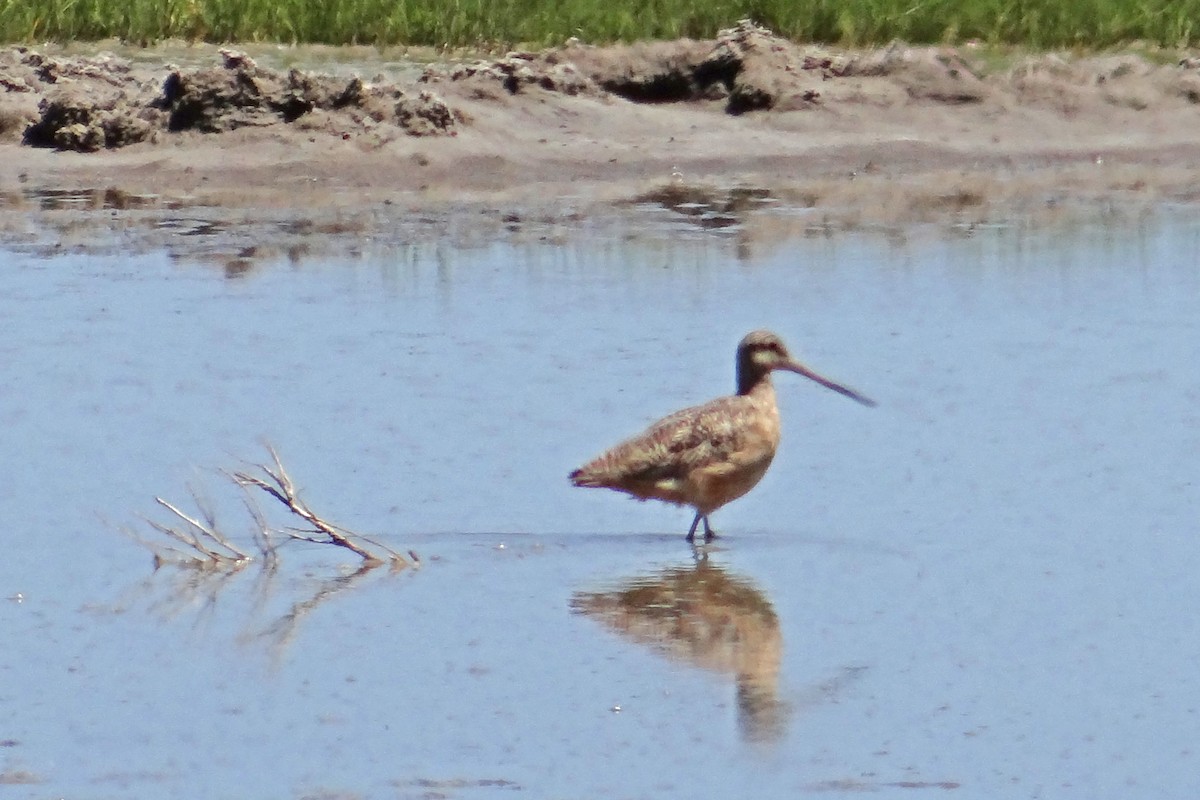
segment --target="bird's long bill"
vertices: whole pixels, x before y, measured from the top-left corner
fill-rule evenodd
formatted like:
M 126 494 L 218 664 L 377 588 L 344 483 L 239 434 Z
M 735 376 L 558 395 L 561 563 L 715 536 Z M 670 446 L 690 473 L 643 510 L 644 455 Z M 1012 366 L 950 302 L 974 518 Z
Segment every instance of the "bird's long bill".
M 844 386 L 830 380 L 816 373 L 803 365 L 793 361 L 779 367 L 797 373 L 810 379 L 827 388 L 869 407 L 877 406 L 874 401 Z

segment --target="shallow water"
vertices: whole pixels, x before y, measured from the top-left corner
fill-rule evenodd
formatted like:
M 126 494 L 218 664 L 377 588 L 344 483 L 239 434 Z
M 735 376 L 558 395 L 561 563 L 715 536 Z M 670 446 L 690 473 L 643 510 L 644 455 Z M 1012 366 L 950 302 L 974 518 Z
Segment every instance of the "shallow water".
M 233 271 L 157 254 L 134 257 L 0 253 L 0 417 L 8 454 L 0 471 L 5 547 L 0 569 L 0 795 L 18 797 L 791 797 L 799 793 L 993 797 L 1182 797 L 1200 788 L 1200 626 L 1195 617 L 1200 439 L 1200 224 L 1164 213 L 1132 225 L 1035 230 L 1018 226 L 845 233 L 748 246 L 741 218 L 708 226 L 690 210 L 647 213 L 627 231 L 581 231 L 538 244 L 508 238 L 487 246 L 394 245 L 344 259 L 258 261 Z M 730 389 L 734 343 L 753 327 L 775 328 L 811 366 L 878 399 L 868 410 L 789 374 L 777 379 L 785 427 L 782 450 L 759 488 L 713 516 L 722 537 L 703 559 L 684 545 L 689 511 L 569 487 L 567 471 L 659 415 Z M 189 483 L 212 495 L 230 531 L 245 530 L 244 512 L 211 469 L 263 458 L 261 438 L 274 444 L 311 505 L 339 523 L 421 556 L 420 570 L 355 572 L 354 559 L 330 548 L 287 546 L 278 570 L 207 574 L 169 566 L 153 572 L 149 553 L 119 533 L 124 525 L 149 538 L 156 494 L 186 504 Z

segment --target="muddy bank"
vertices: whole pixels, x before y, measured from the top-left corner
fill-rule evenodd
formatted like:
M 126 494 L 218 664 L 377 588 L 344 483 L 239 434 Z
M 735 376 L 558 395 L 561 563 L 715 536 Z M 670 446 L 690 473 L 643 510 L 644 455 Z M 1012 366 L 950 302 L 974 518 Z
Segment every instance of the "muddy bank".
M 854 53 L 787 42 L 752 24 L 740 24 L 711 41 L 676 41 L 599 48 L 575 42 L 552 50 L 464 62 L 436 62 L 389 73 L 369 51 L 333 71 L 304 63 L 304 50 L 188 48 L 188 65 L 171 65 L 136 52 L 69 54 L 23 48 L 0 50 L 0 197 L 3 208 L 28 214 L 53 192 L 106 192 L 145 198 L 150 205 L 352 213 L 386 206 L 432 210 L 475 204 L 553 210 L 569 197 L 573 209 L 664 192 L 726 192 L 733 186 L 768 192 L 781 201 L 851 219 L 900 223 L 928 219 L 985 220 L 1068 203 L 1137 209 L 1166 200 L 1193 202 L 1200 171 L 1200 148 L 1193 133 L 1200 114 L 1200 62 L 1186 57 L 1159 62 L 1135 53 L 1071 59 L 1051 54 L 1017 58 L 997 67 L 974 49 L 891 47 Z

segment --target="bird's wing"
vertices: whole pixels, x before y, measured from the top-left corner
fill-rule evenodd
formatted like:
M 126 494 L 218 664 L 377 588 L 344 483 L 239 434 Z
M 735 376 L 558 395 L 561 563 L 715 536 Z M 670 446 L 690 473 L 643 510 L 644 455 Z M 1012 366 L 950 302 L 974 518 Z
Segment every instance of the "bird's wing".
M 643 433 L 616 446 L 582 468 L 581 472 L 607 482 L 617 481 L 657 482 L 685 478 L 694 468 L 722 458 L 737 450 L 740 437 L 737 415 L 736 397 L 726 397 L 677 412 L 655 423 Z

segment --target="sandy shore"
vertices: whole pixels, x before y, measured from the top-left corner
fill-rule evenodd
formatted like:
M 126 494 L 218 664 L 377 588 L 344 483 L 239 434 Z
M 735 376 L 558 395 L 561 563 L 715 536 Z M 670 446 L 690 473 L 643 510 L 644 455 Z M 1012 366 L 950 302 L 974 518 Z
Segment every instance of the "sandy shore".
M 386 207 L 435 212 L 478 205 L 542 210 L 577 209 L 640 197 L 745 187 L 855 223 L 993 219 L 1063 206 L 1135 210 L 1166 201 L 1193 203 L 1200 174 L 1200 71 L 1190 59 L 1160 65 L 1136 54 L 1070 59 L 1047 55 L 1020 58 L 1001 68 L 985 69 L 971 49 L 893 47 L 854 54 L 789 43 L 745 24 L 710 42 L 682 41 L 599 48 L 576 44 L 540 53 L 514 53 L 495 60 L 392 68 L 367 54 L 330 68 L 292 71 L 271 65 L 272 55 L 190 48 L 191 66 L 172 66 L 145 56 L 67 55 L 13 47 L 0 53 L 0 194 L 6 229 L 21 228 L 11 217 L 46 209 L 40 199 L 65 190 L 104 192 L 94 207 L 120 210 L 123 198 L 158 208 L 198 207 L 285 213 L 349 213 Z

